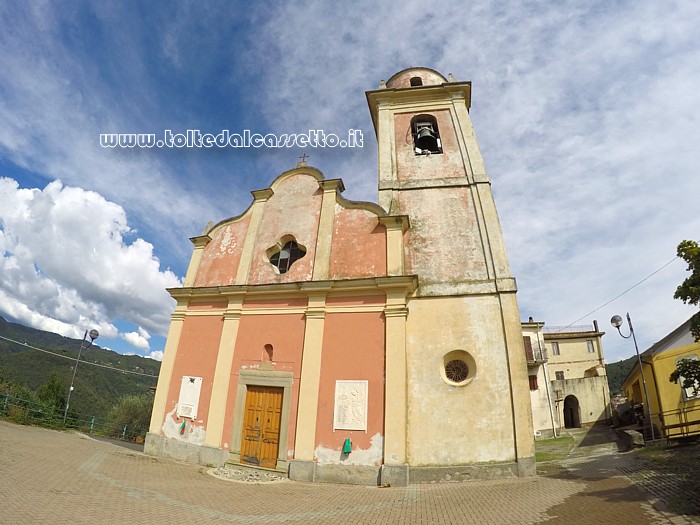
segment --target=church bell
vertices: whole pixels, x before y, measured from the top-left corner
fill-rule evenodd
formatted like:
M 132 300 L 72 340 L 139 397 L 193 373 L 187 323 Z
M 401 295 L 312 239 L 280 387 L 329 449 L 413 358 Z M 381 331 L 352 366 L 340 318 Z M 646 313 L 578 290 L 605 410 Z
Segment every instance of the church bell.
M 417 132 L 415 142 L 416 148 L 421 150 L 436 151 L 438 148 L 438 144 L 437 139 L 431 125 L 427 125 L 419 128 Z

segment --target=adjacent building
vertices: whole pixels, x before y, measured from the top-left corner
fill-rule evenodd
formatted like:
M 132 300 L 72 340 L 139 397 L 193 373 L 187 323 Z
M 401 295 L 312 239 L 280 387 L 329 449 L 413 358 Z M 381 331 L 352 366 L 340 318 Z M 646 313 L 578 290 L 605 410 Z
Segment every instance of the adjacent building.
M 426 68 L 411 68 L 398 73 L 366 95 L 378 143 L 378 204 L 345 200 L 343 180 L 329 178 L 304 162 L 276 177 L 269 187 L 254 191 L 250 207 L 193 237 L 194 250 L 183 287 L 169 290 L 176 301 L 157 388 L 145 452 L 216 465 L 229 462 L 279 470 L 298 480 L 402 485 L 427 481 L 534 475 L 534 443 L 526 361 L 516 295 L 490 185 L 470 120 L 471 85 Z
M 564 429 L 608 422 L 611 418 L 610 396 L 605 367 L 601 339 L 604 333 L 600 331 L 596 321 L 590 326 L 546 327 L 544 323 L 531 320 L 522 324 L 528 371 L 530 394 L 533 416 L 533 425 L 536 436 L 547 436 L 556 435 Z
M 644 378 L 640 372 L 639 364 L 635 363 L 625 379 L 622 386 L 627 398 L 633 406 L 645 406 L 644 381 L 647 388 L 650 410 L 655 432 L 654 437 L 676 438 L 700 434 L 700 391 L 696 392 L 694 388 L 684 388 L 678 383 L 672 383 L 668 378 L 682 359 L 700 360 L 700 342 L 696 342 L 690 331 L 691 320 L 689 319 L 641 354 Z M 645 426 L 648 430 L 644 435 L 651 437 L 649 426 L 645 421 Z M 640 414 L 645 414 L 646 410 L 639 410 Z

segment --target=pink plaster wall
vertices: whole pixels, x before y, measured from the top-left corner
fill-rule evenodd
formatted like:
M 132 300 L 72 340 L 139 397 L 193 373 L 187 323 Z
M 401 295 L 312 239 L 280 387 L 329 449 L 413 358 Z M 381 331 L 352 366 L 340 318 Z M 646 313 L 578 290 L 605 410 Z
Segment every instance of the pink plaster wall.
M 282 180 L 273 187 L 274 194 L 265 204 L 264 213 L 259 230 L 247 284 L 280 283 L 311 280 L 322 198 L 322 192 L 316 178 L 310 175 L 299 173 Z M 298 243 L 306 247 L 307 251 L 306 255 L 293 264 L 287 273 L 280 275 L 266 257 L 266 250 L 277 243 L 285 235 L 292 235 Z
M 243 305 L 244 308 L 272 308 L 295 307 L 306 307 L 308 303 L 307 297 L 289 297 L 285 298 L 274 298 L 257 299 L 245 298 Z
M 385 325 L 382 312 L 366 312 L 362 313 L 327 313 L 325 320 L 319 391 L 319 404 L 317 414 L 316 447 L 320 446 L 341 451 L 345 438 L 350 438 L 354 448 L 369 449 L 371 437 L 378 433 L 383 436 L 384 406 L 384 359 Z M 333 430 L 335 380 L 368 380 L 368 423 L 366 432 L 362 431 Z
M 190 311 L 201 311 L 217 309 L 223 309 L 227 308 L 228 304 L 228 300 L 221 300 L 219 301 L 193 302 L 190 302 L 187 308 L 189 312 Z
M 370 211 L 359 209 L 348 209 L 336 204 L 336 209 L 330 258 L 329 278 L 334 279 L 341 279 L 386 276 L 387 272 L 386 253 L 386 228 L 378 223 L 377 215 Z
M 418 191 L 404 191 L 399 194 L 400 209 L 411 216 L 411 227 L 407 232 L 405 251 L 406 273 L 420 275 L 423 282 L 440 282 L 463 281 L 467 279 L 484 279 L 488 278 L 482 243 L 469 191 L 467 187 L 451 188 L 447 187 Z
M 187 376 L 203 377 L 196 421 L 194 425 L 206 427 L 214 372 L 223 323 L 223 318 L 219 315 L 208 316 L 186 317 L 183 323 L 183 327 L 178 346 L 177 355 L 169 388 L 166 409 L 166 414 L 175 409 L 178 402 L 182 377 Z
M 209 286 L 234 284 L 234 282 L 250 220 L 250 213 L 240 219 L 223 225 L 210 234 L 211 240 L 204 250 L 195 280 L 194 286 Z
M 294 449 L 299 387 L 305 325 L 304 314 L 245 315 L 241 316 L 235 348 L 227 404 L 222 446 L 229 449 L 234 440 L 240 442 L 241 436 L 232 436 L 234 407 L 236 402 L 245 403 L 245 399 L 236 400 L 240 367 L 254 365 L 254 361 L 268 360 L 264 348 L 267 343 L 273 345 L 273 358 L 275 369 L 293 372 L 293 379 L 289 426 L 288 442 L 279 444 L 287 452 Z
M 330 296 L 326 298 L 326 306 L 348 306 L 371 305 L 384 305 L 386 301 L 386 295 L 369 296 L 364 295 L 360 296 Z
M 417 112 L 397 114 L 394 121 L 397 164 L 397 172 L 399 180 L 410 180 L 461 177 L 465 176 L 464 162 L 461 156 L 454 125 L 450 110 L 433 110 L 422 113 Z M 416 155 L 411 126 L 411 119 L 418 114 L 428 114 L 436 117 L 443 152 L 438 154 L 424 155 Z

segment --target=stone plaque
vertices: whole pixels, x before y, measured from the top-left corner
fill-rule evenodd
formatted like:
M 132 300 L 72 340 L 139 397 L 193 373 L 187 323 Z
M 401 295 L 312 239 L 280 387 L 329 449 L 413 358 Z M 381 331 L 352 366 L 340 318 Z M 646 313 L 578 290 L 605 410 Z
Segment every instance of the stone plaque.
M 180 392 L 177 408 L 177 416 L 193 419 L 196 419 L 202 383 L 202 378 L 200 377 L 182 376 Z
M 368 383 L 368 380 L 336 380 L 334 411 L 334 430 L 367 430 Z

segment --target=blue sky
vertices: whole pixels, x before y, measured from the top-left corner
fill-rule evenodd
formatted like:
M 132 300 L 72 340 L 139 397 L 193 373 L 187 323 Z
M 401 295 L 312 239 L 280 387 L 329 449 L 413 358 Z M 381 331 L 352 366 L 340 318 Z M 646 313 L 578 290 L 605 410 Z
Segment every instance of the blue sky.
M 376 145 L 364 93 L 403 68 L 422 65 L 473 83 L 472 118 L 492 183 L 512 268 L 518 281 L 521 315 L 554 325 L 599 321 L 608 362 L 632 355 L 631 343 L 620 338 L 608 324 L 612 314 L 631 312 L 641 347 L 648 347 L 696 311 L 671 297 L 686 274 L 684 263 L 678 259 L 630 292 L 591 315 L 594 310 L 673 259 L 679 240 L 700 238 L 698 158 L 700 90 L 700 43 L 695 35 L 700 6 L 697 2 L 528 2 L 482 1 L 427 4 L 409 0 L 394 6 L 361 0 L 343 5 L 320 2 L 291 2 L 252 7 L 242 2 L 0 2 L 0 255 L 0 315 L 36 327 L 80 338 L 85 328 L 96 326 L 103 335 L 97 343 L 120 351 L 160 357 L 173 303 L 164 288 L 180 285 L 192 252 L 189 237 L 199 234 L 206 223 L 239 214 L 250 202 L 250 191 L 266 187 L 278 174 L 294 166 L 302 152 L 329 178 L 343 178 L 348 199 L 376 201 Z M 318 129 L 340 134 L 349 129 L 363 130 L 364 148 L 216 149 L 106 149 L 99 146 L 99 133 L 163 133 L 163 129 L 218 133 L 223 129 L 282 134 Z

